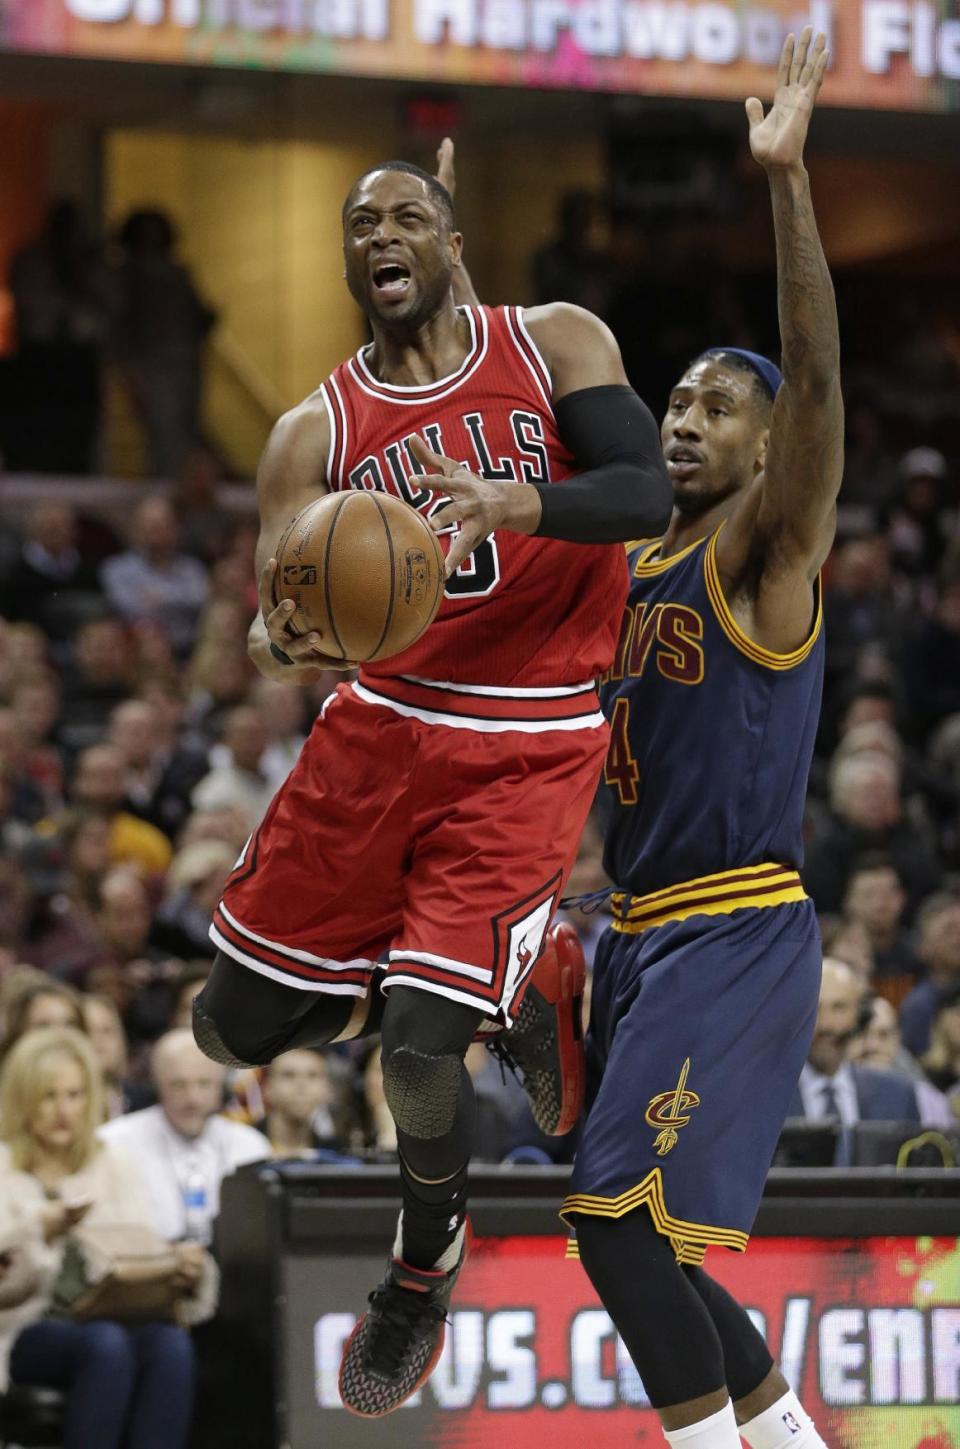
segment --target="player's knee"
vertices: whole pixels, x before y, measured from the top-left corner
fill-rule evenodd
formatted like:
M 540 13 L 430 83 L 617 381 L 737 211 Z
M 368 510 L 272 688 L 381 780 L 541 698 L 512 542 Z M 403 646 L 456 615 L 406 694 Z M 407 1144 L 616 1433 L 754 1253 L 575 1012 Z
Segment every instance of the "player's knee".
M 202 991 L 192 1002 L 192 1023 L 194 1038 L 199 1049 L 214 1062 L 231 1067 L 246 1067 L 265 1064 L 270 1057 L 264 1054 L 265 1046 L 256 1023 L 246 1025 L 227 1012 L 217 1011 L 206 999 Z
M 383 1080 L 385 1097 L 398 1129 L 412 1137 L 423 1139 L 432 1139 L 444 1136 L 453 1128 L 457 1113 L 464 1065 L 460 1056 L 452 1053 L 435 1054 L 400 1045 L 385 1053 L 383 1059 Z

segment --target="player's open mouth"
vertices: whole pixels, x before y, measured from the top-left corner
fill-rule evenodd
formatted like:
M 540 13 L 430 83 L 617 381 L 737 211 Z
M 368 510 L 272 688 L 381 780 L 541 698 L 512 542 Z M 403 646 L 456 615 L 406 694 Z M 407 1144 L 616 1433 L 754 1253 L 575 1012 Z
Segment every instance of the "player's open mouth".
M 702 458 L 692 450 L 679 448 L 671 451 L 666 458 L 668 472 L 671 477 L 682 481 L 693 476 L 702 463 Z
M 373 272 L 373 282 L 375 290 L 381 295 L 399 295 L 403 293 L 409 288 L 411 280 L 410 274 L 407 268 L 400 264 L 390 263 L 376 267 Z

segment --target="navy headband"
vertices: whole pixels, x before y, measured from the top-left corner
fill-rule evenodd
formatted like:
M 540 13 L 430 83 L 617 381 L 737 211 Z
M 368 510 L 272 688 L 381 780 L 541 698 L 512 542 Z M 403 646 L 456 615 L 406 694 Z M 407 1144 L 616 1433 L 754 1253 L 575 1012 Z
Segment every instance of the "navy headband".
M 724 354 L 740 357 L 762 381 L 770 394 L 774 399 L 783 381 L 781 370 L 768 358 L 748 350 L 736 347 L 716 347 L 705 350 L 704 356 Z

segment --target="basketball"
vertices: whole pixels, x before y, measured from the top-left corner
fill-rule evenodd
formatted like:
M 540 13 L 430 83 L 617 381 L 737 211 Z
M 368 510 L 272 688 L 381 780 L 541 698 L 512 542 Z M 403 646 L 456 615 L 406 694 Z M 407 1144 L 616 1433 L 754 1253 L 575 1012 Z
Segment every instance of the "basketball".
M 410 646 L 423 634 L 438 612 L 444 591 L 444 557 L 436 536 L 420 514 L 394 496 L 379 492 L 344 491 L 326 495 L 307 505 L 290 523 L 277 546 L 276 600 L 292 599 L 297 607 L 289 623 L 296 634 L 319 633 L 324 654 L 360 662 L 389 658 Z

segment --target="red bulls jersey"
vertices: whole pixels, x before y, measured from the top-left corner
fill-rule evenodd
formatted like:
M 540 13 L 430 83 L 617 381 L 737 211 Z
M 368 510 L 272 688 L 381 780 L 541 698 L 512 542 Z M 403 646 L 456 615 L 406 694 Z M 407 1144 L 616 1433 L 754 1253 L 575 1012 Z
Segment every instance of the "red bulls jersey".
M 420 469 L 408 451 L 407 440 L 418 432 L 435 451 L 464 463 L 472 471 L 507 488 L 521 482 L 559 485 L 576 470 L 574 461 L 559 439 L 551 403 L 549 371 L 524 326 L 521 308 L 464 308 L 472 334 L 467 354 L 454 374 L 427 385 L 399 387 L 375 379 L 362 352 L 340 365 L 321 388 L 332 431 L 326 472 L 331 489 L 359 488 L 392 492 L 429 517 L 445 501 L 407 481 Z M 464 685 L 522 689 L 581 685 L 596 678 L 612 661 L 627 590 L 626 558 L 622 545 L 585 546 L 502 531 L 483 542 L 448 581 L 438 618 L 415 645 L 391 659 L 364 666 L 361 678 L 370 681 L 399 676 Z

